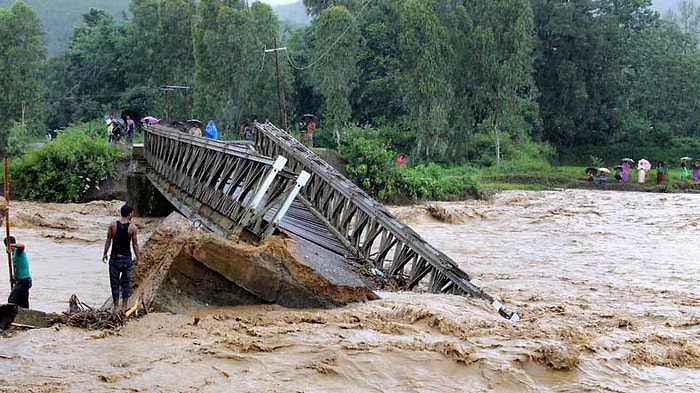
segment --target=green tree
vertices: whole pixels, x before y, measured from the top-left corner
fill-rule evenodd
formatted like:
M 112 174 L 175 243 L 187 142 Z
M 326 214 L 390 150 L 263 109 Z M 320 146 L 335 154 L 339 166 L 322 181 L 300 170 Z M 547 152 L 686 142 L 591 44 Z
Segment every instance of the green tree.
M 685 50 L 686 54 L 698 50 L 698 46 L 700 45 L 700 5 L 696 5 L 689 1 L 681 1 L 676 11 L 671 10 L 665 18 L 678 27 L 685 36 L 686 43 Z
M 687 35 L 672 24 L 661 20 L 658 25 L 648 28 L 644 33 L 644 44 L 639 46 L 636 52 L 637 62 L 625 72 L 626 80 L 629 86 L 622 109 L 625 115 L 620 130 L 614 133 L 614 143 L 640 147 L 649 146 L 667 146 L 670 140 L 676 137 L 700 137 L 700 89 L 697 84 L 700 73 L 700 52 L 696 49 L 688 53 Z
M 357 91 L 353 98 L 354 116 L 356 120 L 371 124 L 381 124 L 387 122 L 396 122 L 408 113 L 401 87 L 402 80 L 400 76 L 403 64 L 400 51 L 397 32 L 399 25 L 402 0 L 389 0 L 370 3 L 358 23 L 361 38 L 360 43 L 360 56 L 358 62 L 359 75 Z
M 644 31 L 655 23 L 656 16 L 649 8 L 650 2 L 646 0 L 585 0 L 574 2 L 562 1 L 533 0 L 533 7 L 536 11 L 535 30 L 540 41 L 539 54 L 536 63 L 536 84 L 541 95 L 539 100 L 543 121 L 545 137 L 561 150 L 586 145 L 599 146 L 609 143 L 614 132 L 622 126 L 621 122 L 629 115 L 623 111 L 629 93 L 628 72 L 645 60 L 635 56 L 644 40 Z
M 275 80 L 269 60 L 265 69 L 263 64 L 264 48 L 274 46 L 272 33 L 276 32 L 278 24 L 269 6 L 259 3 L 255 4 L 250 11 L 242 1 L 205 0 L 199 4 L 201 18 L 195 25 L 193 32 L 193 45 L 196 65 L 194 101 L 195 115 L 217 119 L 223 127 L 237 130 L 242 119 L 257 115 L 263 118 L 276 118 L 276 104 L 274 113 L 266 112 L 272 108 L 270 104 L 263 106 L 260 113 L 256 113 L 258 108 L 253 109 L 250 103 L 259 103 L 266 100 L 276 103 L 276 90 L 271 89 Z M 267 27 L 254 27 L 256 19 L 266 23 Z
M 45 59 L 45 40 L 40 21 L 31 9 L 22 2 L 18 2 L 9 9 L 0 9 L 0 34 L 2 38 L 0 42 L 0 62 L 2 69 L 0 75 L 0 121 L 4 126 L 0 128 L 0 152 L 4 152 L 7 145 L 8 130 L 14 121 L 23 125 L 33 124 L 33 128 L 40 128 L 44 114 L 41 103 L 41 93 L 39 81 L 39 72 Z
M 345 7 L 335 6 L 323 11 L 315 24 L 314 39 L 316 60 L 310 71 L 310 77 L 315 89 L 324 97 L 325 111 L 325 118 L 328 127 L 334 131 L 337 148 L 340 144 L 340 133 L 341 127 L 350 120 L 351 113 L 350 102 L 350 94 L 357 82 L 358 72 L 357 64 L 359 53 L 359 45 L 354 23 L 354 17 Z
M 68 69 L 69 90 L 65 94 L 65 99 L 75 100 L 77 108 L 75 118 L 79 120 L 91 120 L 104 115 L 104 111 L 115 106 L 126 86 L 125 70 L 121 67 L 122 45 L 124 34 L 124 28 L 114 22 L 114 18 L 103 11 L 93 10 L 84 15 L 85 24 L 74 31 L 73 37 L 66 52 L 69 64 Z
M 451 84 L 448 78 L 449 70 L 454 55 L 447 43 L 447 31 L 441 23 L 437 9 L 441 2 L 436 0 L 409 0 L 404 3 L 400 18 L 401 26 L 398 34 L 403 66 L 402 79 L 403 94 L 413 122 L 413 128 L 416 138 L 415 157 L 429 161 L 433 155 L 437 159 L 444 155 L 453 130 L 448 127 L 448 115 L 452 108 L 454 98 Z
M 303 0 L 303 3 L 306 9 L 308 14 L 315 16 L 319 16 L 325 9 L 336 6 L 344 7 L 351 11 L 355 11 L 359 5 L 360 1 L 358 0 Z
M 152 86 L 156 84 L 153 80 L 158 64 L 157 54 L 160 50 L 159 39 L 156 29 L 159 24 L 158 0 L 132 0 L 129 6 L 132 16 L 131 20 L 125 21 L 124 25 L 125 29 L 124 46 L 127 50 L 128 58 L 125 65 L 127 84 L 131 86 L 140 84 Z
M 478 90 L 477 101 L 472 104 L 478 106 L 481 119 L 489 132 L 493 133 L 496 163 L 500 163 L 502 159 L 501 142 L 504 129 L 514 138 L 520 132 L 519 139 L 528 140 L 533 127 L 530 109 L 535 97 L 535 89 L 533 81 L 533 62 L 532 53 L 534 42 L 532 34 L 533 26 L 533 16 L 529 0 L 507 0 L 495 2 L 488 0 L 470 2 L 470 10 L 476 24 L 473 31 L 473 41 L 469 52 L 472 59 L 468 63 L 468 72 L 474 74 L 474 88 Z
M 275 56 L 274 52 L 265 52 L 266 49 L 274 49 L 279 23 L 277 17 L 271 7 L 260 2 L 256 2 L 247 10 L 248 16 L 243 28 L 253 34 L 253 41 L 249 49 L 253 62 L 258 61 L 254 69 L 250 70 L 251 89 L 247 91 L 237 122 L 240 123 L 256 119 L 260 120 L 269 119 L 278 122 L 277 76 L 276 75 Z M 285 60 L 287 55 L 281 50 L 278 54 L 280 65 L 280 83 L 282 91 L 285 114 L 294 113 L 294 107 L 290 98 L 292 91 L 291 87 L 293 78 L 290 68 Z M 285 124 L 294 124 L 289 119 L 285 119 Z M 284 47 L 278 39 L 277 46 Z M 282 123 L 277 125 L 282 127 Z

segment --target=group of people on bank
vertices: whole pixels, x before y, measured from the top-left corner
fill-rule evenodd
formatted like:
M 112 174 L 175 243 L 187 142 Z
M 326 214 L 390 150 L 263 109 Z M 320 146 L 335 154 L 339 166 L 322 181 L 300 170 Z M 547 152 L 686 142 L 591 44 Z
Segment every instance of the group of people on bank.
M 647 172 L 651 171 L 652 169 L 656 171 L 656 184 L 660 186 L 663 184 L 665 177 L 668 172 L 668 167 L 664 161 L 656 161 L 652 167 L 652 163 L 645 158 L 641 158 L 636 163 L 637 181 L 640 185 L 646 183 Z M 694 160 L 690 157 L 683 157 L 680 159 L 681 179 L 691 179 L 697 184 L 700 180 L 700 160 Z M 614 167 L 614 178 L 617 183 L 625 183 L 630 181 L 630 171 L 635 162 L 632 158 L 623 158 L 620 163 Z M 589 181 L 595 181 L 599 184 L 607 183 L 610 172 L 608 168 L 599 168 L 587 167 L 586 174 Z
M 122 141 L 122 138 L 125 138 L 127 143 L 131 144 L 133 142 L 133 138 L 135 127 L 135 123 L 131 116 L 127 115 L 124 119 L 116 119 L 111 112 L 105 120 L 107 124 L 107 138 L 110 143 L 118 143 Z

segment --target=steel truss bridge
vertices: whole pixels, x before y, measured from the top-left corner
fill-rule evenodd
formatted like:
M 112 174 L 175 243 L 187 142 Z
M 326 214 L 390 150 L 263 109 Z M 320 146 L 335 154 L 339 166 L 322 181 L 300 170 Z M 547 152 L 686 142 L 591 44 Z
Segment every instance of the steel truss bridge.
M 254 141 L 221 141 L 187 135 L 174 129 L 159 125 L 145 126 L 144 157 L 149 166 L 147 175 L 152 184 L 184 215 L 226 236 L 235 235 L 261 241 L 278 230 L 295 239 L 301 239 L 338 256 L 349 264 L 362 264 L 378 274 L 397 279 L 401 289 L 464 295 L 485 299 L 502 317 L 515 321 L 520 318 L 470 281 L 470 277 L 449 257 L 429 244 L 416 232 L 393 216 L 388 210 L 290 135 L 272 124 L 256 122 Z

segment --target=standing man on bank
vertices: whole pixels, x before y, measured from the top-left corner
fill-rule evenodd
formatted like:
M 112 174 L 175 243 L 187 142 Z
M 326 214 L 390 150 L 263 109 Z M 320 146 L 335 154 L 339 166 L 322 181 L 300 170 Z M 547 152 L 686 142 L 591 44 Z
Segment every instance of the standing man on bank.
M 130 221 L 133 217 L 133 207 L 127 204 L 121 207 L 121 219 L 110 224 L 104 248 L 103 259 L 103 263 L 107 263 L 109 250 L 111 245 L 111 254 L 109 254 L 109 272 L 110 284 L 113 302 L 113 311 L 114 313 L 127 310 L 127 303 L 130 295 L 131 273 L 133 267 L 140 259 L 140 250 L 137 237 L 137 227 Z M 120 289 L 122 302 L 119 308 Z M 135 253 L 132 260 L 131 247 Z
M 27 255 L 25 251 L 25 245 L 21 243 L 17 243 L 14 236 L 9 236 L 10 246 L 8 249 L 8 239 L 4 238 L 4 244 L 8 251 L 12 255 L 13 277 L 12 289 L 8 299 L 8 303 L 12 303 L 24 308 L 29 308 L 29 290 L 32 286 L 32 280 L 29 271 L 29 263 Z

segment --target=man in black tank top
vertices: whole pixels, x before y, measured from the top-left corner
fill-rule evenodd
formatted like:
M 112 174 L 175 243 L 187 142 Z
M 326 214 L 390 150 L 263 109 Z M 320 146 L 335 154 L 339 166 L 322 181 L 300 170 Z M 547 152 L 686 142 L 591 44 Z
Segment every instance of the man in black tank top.
M 133 267 L 140 259 L 140 251 L 137 236 L 137 229 L 135 225 L 130 222 L 133 217 L 133 209 L 130 205 L 126 204 L 121 208 L 121 219 L 110 224 L 104 248 L 103 263 L 107 263 L 109 250 L 111 245 L 111 252 L 109 255 L 109 274 L 113 305 L 113 313 L 124 312 L 127 308 L 127 304 L 130 294 L 131 271 Z M 133 248 L 134 256 L 132 260 L 131 250 Z M 121 288 L 121 308 L 119 301 Z

